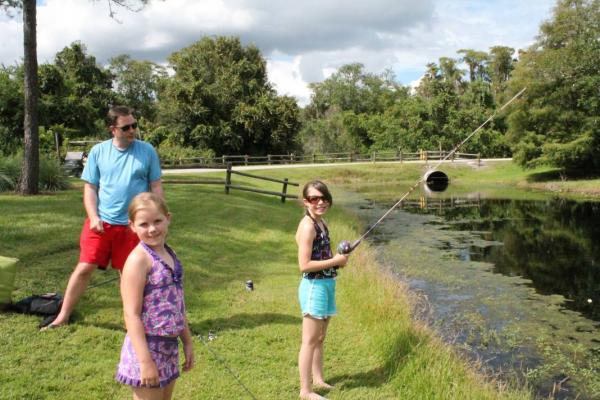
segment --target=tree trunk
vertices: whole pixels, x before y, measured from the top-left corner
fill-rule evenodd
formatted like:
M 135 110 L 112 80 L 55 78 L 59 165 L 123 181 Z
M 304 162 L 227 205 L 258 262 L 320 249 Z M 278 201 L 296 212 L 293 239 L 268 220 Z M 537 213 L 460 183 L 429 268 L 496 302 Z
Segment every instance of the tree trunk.
M 23 0 L 24 51 L 24 155 L 19 186 L 19 192 L 24 195 L 38 194 L 39 164 L 39 143 L 38 120 L 38 70 L 37 55 L 36 32 L 36 0 Z

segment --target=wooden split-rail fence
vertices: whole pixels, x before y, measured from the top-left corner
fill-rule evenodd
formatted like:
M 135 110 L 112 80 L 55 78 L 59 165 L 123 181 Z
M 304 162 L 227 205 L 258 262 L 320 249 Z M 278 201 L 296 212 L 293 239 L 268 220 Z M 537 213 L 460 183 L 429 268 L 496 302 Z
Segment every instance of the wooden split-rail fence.
M 231 189 L 251 192 L 269 195 L 273 195 L 281 198 L 281 202 L 285 202 L 287 198 L 298 199 L 297 195 L 288 193 L 288 186 L 299 186 L 299 184 L 294 182 L 290 182 L 288 178 L 280 179 L 256 175 L 234 170 L 231 163 L 227 163 L 225 180 L 216 178 L 192 179 L 167 179 L 162 182 L 166 184 L 217 184 L 224 185 L 226 194 L 229 194 Z M 250 178 L 268 181 L 282 184 L 282 188 L 281 192 L 274 191 L 255 188 L 232 183 L 232 175 L 238 175 Z
M 451 152 L 438 150 L 430 151 L 408 152 L 400 151 L 383 151 L 367 153 L 343 152 L 318 154 L 318 153 L 299 155 L 292 154 L 255 156 L 243 155 L 225 155 L 210 158 L 204 157 L 182 158 L 166 160 L 161 161 L 163 168 L 203 168 L 218 167 L 222 168 L 229 164 L 236 166 L 263 165 L 292 164 L 314 164 L 318 163 L 387 162 L 422 161 L 426 162 L 445 159 Z M 458 160 L 476 160 L 479 164 L 481 159 L 480 154 L 455 152 L 447 159 L 451 161 Z

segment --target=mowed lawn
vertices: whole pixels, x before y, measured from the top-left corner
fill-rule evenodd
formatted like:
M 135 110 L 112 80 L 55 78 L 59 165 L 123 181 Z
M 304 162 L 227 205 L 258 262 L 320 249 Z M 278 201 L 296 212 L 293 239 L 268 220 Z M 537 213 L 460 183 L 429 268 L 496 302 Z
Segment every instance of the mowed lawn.
M 168 241 L 184 263 L 186 300 L 190 324 L 195 335 L 196 368 L 177 380 L 174 399 L 297 399 L 299 390 L 297 367 L 301 322 L 297 299 L 298 272 L 294 234 L 303 211 L 298 202 L 290 201 L 283 204 L 275 197 L 238 191 L 225 196 L 223 186 L 211 185 L 168 185 L 164 189 L 174 217 Z M 338 307 L 340 315 L 332 320 L 325 351 L 325 375 L 337 387 L 326 396 L 331 399 L 528 399 L 527 393 L 510 390 L 481 376 L 424 328 L 410 319 L 410 296 L 404 287 L 379 269 L 368 246 L 362 244 L 338 279 Z M 77 308 L 70 326 L 45 332 L 38 332 L 39 317 L 0 313 L 0 399 L 131 399 L 131 390 L 113 381 L 124 333 L 121 304 L 117 280 L 87 291 Z M 80 185 L 76 183 L 73 189 L 62 193 L 27 197 L 0 195 L 0 255 L 20 258 L 13 301 L 35 293 L 62 291 L 78 257 L 78 237 L 84 215 Z M 334 207 L 327 216 L 334 242 L 359 237 L 362 228 L 356 217 L 339 207 Z M 288 176 L 298 183 L 319 176 L 330 182 L 335 202 L 336 182 L 348 177 L 348 169 L 327 168 L 260 172 L 264 175 Z M 95 273 L 92 285 L 117 276 L 113 271 Z M 278 190 L 278 184 L 254 181 L 253 185 L 269 190 Z M 254 291 L 246 291 L 246 280 L 254 281 Z M 358 169 L 351 169 L 354 178 L 359 179 Z M 374 180 L 378 171 L 370 171 L 368 176 Z M 215 338 L 208 340 L 209 330 Z

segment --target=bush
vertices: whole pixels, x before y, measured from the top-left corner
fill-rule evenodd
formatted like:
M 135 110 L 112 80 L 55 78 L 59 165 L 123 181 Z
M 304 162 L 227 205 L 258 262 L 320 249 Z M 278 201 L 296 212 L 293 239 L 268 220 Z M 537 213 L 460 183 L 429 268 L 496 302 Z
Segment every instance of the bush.
M 214 151 L 207 149 L 196 149 L 188 147 L 184 147 L 177 145 L 167 145 L 163 143 L 156 149 L 162 162 L 166 164 L 180 164 L 187 159 L 207 158 L 211 159 L 215 157 Z
M 15 190 L 17 186 L 20 174 L 22 156 L 18 155 L 16 156 L 12 156 L 0 158 L 0 192 L 4 192 L 11 191 Z
M 54 191 L 65 190 L 69 188 L 69 181 L 59 162 L 56 158 L 41 154 L 40 157 L 40 168 L 38 186 L 39 190 L 44 191 Z M 23 157 L 22 153 L 15 155 L 0 159 L 0 192 L 16 191 L 20 178 L 21 168 Z
M 54 191 L 65 190 L 69 188 L 69 181 L 66 173 L 56 158 L 44 157 L 40 157 L 40 164 L 39 189 L 46 191 Z

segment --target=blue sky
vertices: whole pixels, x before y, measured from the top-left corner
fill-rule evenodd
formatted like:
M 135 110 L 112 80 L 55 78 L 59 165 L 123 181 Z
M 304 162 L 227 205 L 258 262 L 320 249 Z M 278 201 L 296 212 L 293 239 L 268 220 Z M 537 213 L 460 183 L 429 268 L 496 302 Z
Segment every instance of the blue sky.
M 56 53 L 76 40 L 82 41 L 102 65 L 118 54 L 128 54 L 135 58 L 165 63 L 168 55 L 208 35 L 236 35 L 245 44 L 253 43 L 258 46 L 268 63 L 269 78 L 279 93 L 294 96 L 303 105 L 309 101 L 310 93 L 307 83 L 322 81 L 344 63 L 362 62 L 368 71 L 378 73 L 386 69 L 393 69 L 399 82 L 405 85 L 415 84 L 422 75 L 428 62 L 435 62 L 441 57 L 459 57 L 458 50 L 465 48 L 487 51 L 491 46 L 504 45 L 517 49 L 526 47 L 533 43 L 541 22 L 550 18 L 556 0 L 354 0 L 305 0 L 301 1 L 279 0 L 178 0 L 154 1 L 141 12 L 133 13 L 119 8 L 116 18 L 120 23 L 110 18 L 107 0 L 38 0 L 38 51 L 40 62 L 51 61 Z M 9 65 L 19 62 L 22 56 L 22 27 L 20 15 L 12 19 L 2 15 L 0 19 L 0 64 Z

